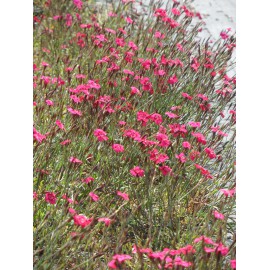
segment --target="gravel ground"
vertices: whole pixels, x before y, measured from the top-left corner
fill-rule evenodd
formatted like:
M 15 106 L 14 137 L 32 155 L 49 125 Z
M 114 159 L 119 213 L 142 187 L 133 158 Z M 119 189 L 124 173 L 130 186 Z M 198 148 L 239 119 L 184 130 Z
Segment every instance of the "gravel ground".
M 235 0 L 192 0 L 191 3 L 195 10 L 201 13 L 204 22 L 206 23 L 205 26 L 200 34 L 201 37 L 204 38 L 211 36 L 214 40 L 218 38 L 221 31 L 227 28 L 231 28 L 233 34 L 236 30 L 236 5 Z

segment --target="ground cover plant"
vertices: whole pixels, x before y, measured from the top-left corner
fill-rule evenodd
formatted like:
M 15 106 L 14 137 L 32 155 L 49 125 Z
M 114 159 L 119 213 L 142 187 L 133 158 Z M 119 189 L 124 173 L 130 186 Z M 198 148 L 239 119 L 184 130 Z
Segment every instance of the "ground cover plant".
M 33 259 L 34 269 L 235 269 L 235 244 L 236 240 L 235 223 L 235 131 L 236 114 L 235 103 L 236 76 L 227 74 L 233 67 L 232 53 L 235 47 L 235 37 L 230 29 L 223 29 L 217 42 L 196 38 L 202 27 L 201 15 L 179 1 L 171 1 L 165 6 L 159 1 L 150 1 L 146 4 L 129 0 L 113 1 L 110 9 L 94 8 L 93 3 L 79 0 L 34 1 L 34 22 L 33 109 L 34 141 L 33 224 L 34 250 Z

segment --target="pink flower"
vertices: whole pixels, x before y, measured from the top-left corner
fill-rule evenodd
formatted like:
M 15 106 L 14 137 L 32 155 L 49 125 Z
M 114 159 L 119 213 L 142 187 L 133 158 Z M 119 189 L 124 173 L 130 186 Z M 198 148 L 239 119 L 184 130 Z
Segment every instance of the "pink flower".
M 195 150 L 191 152 L 189 157 L 191 157 L 189 158 L 193 161 L 199 157 L 200 156 L 200 152 Z
M 44 62 L 41 63 L 43 67 L 49 67 L 50 65 L 46 62 L 42 61 Z
M 121 191 L 117 191 L 117 195 L 123 198 L 124 200 L 129 201 L 129 197 L 128 194 L 120 192 Z
M 45 195 L 45 201 L 51 204 L 56 204 L 56 196 L 54 192 L 46 192 Z
M 86 216 L 79 214 L 81 215 L 75 215 L 73 216 L 74 224 L 82 227 L 83 228 L 84 228 L 91 224 L 93 220 L 93 218 L 88 219 Z
M 108 263 L 108 267 L 112 269 L 117 269 L 118 267 L 116 264 L 116 260 L 112 260 Z
M 216 250 L 216 253 L 220 253 L 222 256 L 226 256 L 228 254 L 229 250 L 229 248 L 225 246 L 221 243 L 220 242 Z
M 177 79 L 176 75 L 174 75 L 168 79 L 168 83 L 170 84 L 174 84 L 178 82 L 178 77 Z
M 120 121 L 119 120 L 118 125 L 122 126 L 126 125 L 126 122 L 124 121 Z
M 173 137 L 177 137 L 180 136 L 185 137 L 185 135 L 187 132 L 186 127 L 185 125 L 175 124 L 169 124 L 170 131 L 173 136 Z
M 166 115 L 170 118 L 178 118 L 179 116 L 175 114 L 170 112 L 166 112 L 165 115 Z
M 76 164 L 80 164 L 84 163 L 80 160 L 72 156 L 73 157 L 70 157 L 69 161 L 72 163 Z
M 221 192 L 227 197 L 232 197 L 235 193 L 235 188 L 230 190 L 226 189 L 220 189 Z
M 76 213 L 76 212 L 73 208 L 69 208 L 68 210 L 71 215 L 75 215 Z
M 138 166 L 134 167 L 134 168 L 130 170 L 131 175 L 135 177 L 143 177 L 144 175 L 144 170 L 142 169 Z
M 216 219 L 220 219 L 223 220 L 224 219 L 224 215 L 221 213 L 215 210 L 214 213 L 214 215 Z
M 193 137 L 194 136 L 197 140 L 197 142 L 203 144 L 204 146 L 207 142 L 203 134 L 199 133 L 195 133 L 193 132 L 191 133 Z
M 157 133 L 156 138 L 159 142 L 159 144 L 158 145 L 165 148 L 168 147 L 171 143 L 167 135 L 162 133 Z
M 191 147 L 191 144 L 189 142 L 185 141 L 182 143 L 183 148 L 188 149 L 192 148 Z
M 235 260 L 230 260 L 230 264 L 232 269 L 236 269 L 236 260 L 234 259 Z
M 54 105 L 53 101 L 49 100 L 47 100 L 45 101 L 48 106 L 53 106 Z
M 132 75 L 133 77 L 134 73 L 134 72 L 130 70 L 126 69 L 125 70 L 124 68 L 123 73 L 130 75 Z
M 160 166 L 159 168 L 162 174 L 165 176 L 168 174 L 170 174 L 172 170 L 170 167 L 165 165 L 166 166 Z
M 159 70 L 154 74 L 161 76 L 165 75 L 167 73 L 163 70 Z
M 111 222 L 111 219 L 109 218 L 103 217 L 105 218 L 99 218 L 98 221 L 100 222 L 104 222 L 105 224 L 105 226 L 108 226 L 106 227 L 110 226 Z
M 46 139 L 46 135 L 44 135 L 40 133 L 34 128 L 33 129 L 33 135 L 34 139 L 40 143 L 44 140 Z
M 186 162 L 186 158 L 184 154 L 185 153 L 180 153 L 179 155 L 175 155 L 176 158 L 180 160 L 179 161 L 182 163 L 185 163 Z
M 72 142 L 71 141 L 71 140 L 68 139 L 63 141 L 59 144 L 63 145 L 66 145 Z
M 117 153 L 123 152 L 124 150 L 124 146 L 120 144 L 113 144 L 112 146 L 113 150 Z
M 182 96 L 188 99 L 188 100 L 192 100 L 193 98 L 193 97 L 186 93 L 182 93 Z
M 201 174 L 205 176 L 207 177 L 205 178 L 212 179 L 213 177 L 208 170 L 203 167 L 202 166 L 198 164 L 194 164 L 195 167 L 200 170 Z
M 69 106 L 68 111 L 73 115 L 82 116 L 82 115 L 81 111 L 73 109 L 70 107 Z
M 134 51 L 136 51 L 138 48 L 135 44 L 134 42 L 130 41 L 128 43 L 128 47 L 129 47 Z
M 141 92 L 140 92 L 138 88 L 137 90 L 137 88 L 132 86 L 131 89 L 131 95 L 136 95 L 134 94 L 141 96 Z
M 94 178 L 92 177 L 88 177 L 84 179 L 82 179 L 82 183 L 83 182 L 87 184 L 94 181 Z
M 184 51 L 183 46 L 179 43 L 177 43 L 176 45 L 178 49 L 178 50 L 183 52 Z
M 177 266 L 189 267 L 193 265 L 191 264 L 193 263 L 185 261 L 180 258 L 181 257 L 176 257 L 174 261 L 174 265 Z
M 229 36 L 226 32 L 222 31 L 220 34 L 220 37 L 225 40 L 229 38 Z
M 154 113 L 150 115 L 150 120 L 154 122 L 155 124 L 160 125 L 161 124 L 163 120 L 162 121 L 162 116 L 161 115 L 157 113 Z
M 130 130 L 125 130 L 123 135 L 124 137 L 128 137 L 134 139 L 135 141 L 139 141 L 141 140 L 141 136 L 140 133 L 132 129 L 128 129 Z
M 216 155 L 213 149 L 209 148 L 205 148 L 204 150 L 206 154 L 207 154 L 210 159 L 212 159 L 216 158 Z
M 166 154 L 160 153 L 160 155 L 156 149 L 151 150 L 153 151 L 149 151 L 150 156 L 150 160 L 154 162 L 156 164 L 158 164 L 163 163 L 169 159 L 169 158 Z
M 197 128 L 197 127 L 201 127 L 201 123 L 199 122 L 195 122 L 191 121 L 187 123 L 192 127 Z
M 62 130 L 66 129 L 65 128 L 63 124 L 60 120 L 56 120 L 55 124 Z
M 74 5 L 79 9 L 82 9 L 83 2 L 80 0 L 73 0 Z
M 90 192 L 89 195 L 94 202 L 98 201 L 99 200 L 99 196 L 92 192 Z
M 125 254 L 117 254 L 113 256 L 113 259 L 118 261 L 119 263 L 123 263 L 124 261 L 132 259 L 133 258 L 129 255 Z
M 175 15 L 180 15 L 180 10 L 179 10 L 176 8 L 172 8 L 172 13 Z
M 150 117 L 150 115 L 146 112 L 142 111 L 138 111 L 137 114 L 137 121 L 143 122 L 142 123 L 142 124 L 144 127 L 147 123 Z
M 65 21 L 66 19 L 66 26 L 69 27 L 73 24 L 72 23 L 73 18 L 71 14 L 66 14 Z
M 37 192 L 33 192 L 33 198 L 34 200 L 38 200 L 38 197 Z
M 125 46 L 125 42 L 123 38 L 116 38 L 115 41 L 118 46 L 123 47 Z
M 111 260 L 108 264 L 109 268 L 113 269 L 117 269 L 118 268 L 118 264 L 120 264 L 126 261 L 127 260 L 129 260 L 133 258 L 129 255 L 123 254 L 117 254 L 113 256 L 113 260 Z
M 133 21 L 130 17 L 126 17 L 125 19 L 127 23 L 128 23 L 132 24 L 133 22 Z
M 98 89 L 97 90 L 101 88 L 101 86 L 99 84 L 92 80 L 89 80 L 87 84 L 90 88 L 94 89 Z
M 94 136 L 97 137 L 98 141 L 106 141 L 108 140 L 107 133 L 101 129 L 96 129 L 94 132 Z

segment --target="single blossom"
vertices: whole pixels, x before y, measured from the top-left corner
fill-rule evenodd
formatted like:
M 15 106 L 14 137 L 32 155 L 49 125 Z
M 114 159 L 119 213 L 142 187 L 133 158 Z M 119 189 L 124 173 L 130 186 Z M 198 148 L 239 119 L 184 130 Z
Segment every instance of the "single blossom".
M 129 201 L 129 197 L 128 194 L 124 193 L 120 192 L 122 191 L 117 191 L 117 195 L 123 198 L 124 200 Z
M 83 228 L 87 227 L 89 225 L 93 222 L 93 218 L 88 218 L 85 216 L 81 214 L 79 215 L 75 215 L 73 216 L 74 224 L 79 226 Z
M 101 129 L 97 129 L 94 131 L 94 135 L 98 140 L 99 141 L 106 141 L 108 140 L 107 133 Z
M 48 100 L 45 101 L 48 106 L 53 106 L 54 104 L 54 102 L 53 101 L 48 99 Z
M 124 146 L 120 144 L 113 144 L 112 147 L 113 150 L 117 153 L 123 152 L 124 150 Z
M 105 224 L 105 226 L 108 226 L 106 227 L 110 226 L 110 225 L 112 221 L 110 218 L 109 218 L 103 217 L 105 218 L 99 218 L 98 221 L 100 222 L 104 222 Z
M 94 202 L 98 201 L 99 200 L 99 196 L 92 192 L 90 192 L 89 195 Z
M 138 166 L 134 167 L 134 168 L 130 170 L 131 175 L 135 177 L 143 177 L 144 175 L 144 170 L 142 169 Z
M 77 164 L 82 164 L 83 162 L 75 157 L 71 156 L 73 157 L 70 157 L 69 161 L 72 163 Z
M 232 269 L 236 269 L 236 260 L 234 259 L 232 260 L 230 260 L 230 265 Z
M 189 142 L 185 141 L 182 143 L 183 148 L 188 149 L 192 148 L 191 147 L 191 144 Z
M 56 195 L 54 192 L 46 192 L 45 195 L 45 201 L 51 204 L 56 204 L 56 198 L 57 200 Z
M 220 189 L 221 192 L 227 197 L 232 197 L 235 193 L 236 189 L 235 191 L 235 188 L 230 190 L 226 189 Z
M 216 219 L 220 219 L 223 220 L 224 219 L 224 215 L 221 213 L 215 210 L 214 212 L 214 216 Z
M 65 128 L 63 124 L 60 120 L 56 120 L 55 124 L 62 130 L 66 129 Z

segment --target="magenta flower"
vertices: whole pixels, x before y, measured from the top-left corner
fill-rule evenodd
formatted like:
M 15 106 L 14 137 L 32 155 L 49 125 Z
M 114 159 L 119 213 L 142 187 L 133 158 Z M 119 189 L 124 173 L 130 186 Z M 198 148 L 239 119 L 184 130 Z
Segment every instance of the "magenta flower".
M 230 190 L 226 189 L 221 189 L 220 191 L 227 197 L 232 197 L 235 193 L 236 189 L 235 191 L 235 188 Z
M 87 227 L 89 225 L 93 222 L 93 218 L 88 219 L 86 216 L 79 214 L 81 215 L 75 215 L 73 216 L 74 224 L 82 227 L 83 228 Z
M 230 260 L 230 265 L 232 269 L 236 269 L 236 260 L 234 259 L 235 260 Z
M 214 213 L 214 215 L 216 219 L 220 219 L 223 220 L 224 219 L 224 215 L 221 213 L 215 210 Z
M 143 177 L 144 175 L 144 170 L 142 169 L 138 166 L 134 167 L 134 168 L 130 170 L 131 175 L 135 177 Z
M 128 194 L 124 193 L 120 192 L 122 191 L 117 191 L 117 195 L 123 198 L 124 200 L 129 201 L 129 197 Z
M 183 148 L 190 149 L 191 148 L 191 144 L 189 142 L 185 141 L 182 143 Z
M 216 155 L 213 149 L 209 148 L 205 148 L 204 150 L 206 154 L 207 154 L 210 159 L 212 159 L 216 158 Z
M 184 154 L 185 153 L 180 153 L 179 155 L 175 155 L 175 156 L 181 163 L 185 163 L 186 162 L 186 158 Z
M 201 123 L 200 122 L 196 122 L 191 121 L 188 123 L 191 127 L 198 128 L 196 127 L 201 127 Z
M 46 135 L 44 135 L 40 133 L 34 128 L 33 129 L 33 135 L 34 139 L 40 143 L 44 140 L 46 139 Z
M 53 106 L 54 105 L 53 101 L 49 100 L 47 100 L 45 101 L 48 106 Z
M 97 129 L 94 131 L 94 135 L 98 140 L 99 141 L 106 141 L 108 140 L 107 133 L 101 129 Z
M 174 84 L 178 82 L 178 77 L 177 79 L 176 75 L 174 75 L 168 79 L 168 83 L 170 84 Z
M 109 226 L 110 226 L 112 220 L 109 218 L 103 217 L 105 218 L 99 218 L 98 220 L 99 222 L 103 222 L 106 224 L 104 225 L 108 227 Z
M 81 111 L 73 109 L 70 107 L 69 106 L 68 111 L 73 115 L 82 116 L 82 115 Z
M 55 124 L 62 130 L 66 129 L 65 128 L 63 124 L 60 120 L 56 120 Z
M 166 112 L 165 115 L 166 115 L 170 118 L 178 118 L 179 116 L 175 114 L 170 112 Z
M 54 192 L 46 192 L 45 195 L 45 201 L 51 204 L 56 204 L 56 196 Z
M 98 201 L 99 200 L 99 196 L 92 192 L 90 192 L 89 195 L 94 202 Z
M 168 166 L 164 165 L 166 166 L 160 166 L 159 169 L 164 176 L 166 176 L 166 175 L 171 173 L 172 169 Z
M 71 140 L 68 139 L 63 141 L 59 144 L 63 145 L 66 145 L 72 142 L 71 141 Z
M 86 183 L 86 184 L 94 181 L 94 178 L 92 177 L 88 177 L 84 179 L 82 179 L 82 182 Z
M 112 147 L 113 150 L 117 153 L 123 152 L 124 150 L 124 146 L 120 144 L 113 144 Z
M 70 157 L 69 161 L 72 163 L 77 164 L 82 164 L 83 162 L 75 157 L 71 156 L 73 157 Z

